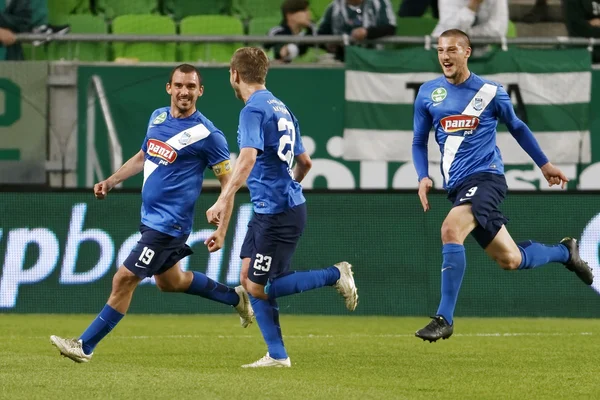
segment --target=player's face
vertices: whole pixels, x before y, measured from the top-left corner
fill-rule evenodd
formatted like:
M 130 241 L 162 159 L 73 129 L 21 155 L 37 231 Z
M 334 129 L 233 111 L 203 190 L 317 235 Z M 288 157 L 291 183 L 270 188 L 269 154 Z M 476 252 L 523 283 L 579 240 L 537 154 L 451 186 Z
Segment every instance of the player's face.
M 167 85 L 167 91 L 171 96 L 171 104 L 177 107 L 181 113 L 185 113 L 194 107 L 198 98 L 202 95 L 203 89 L 199 82 L 198 75 L 194 72 L 188 73 L 184 73 L 180 71 L 176 71 L 173 76 L 171 83 Z
M 232 70 L 231 68 L 229 69 L 230 75 L 230 83 L 233 89 L 235 94 L 238 99 L 242 100 L 242 97 L 239 85 L 239 76 L 236 70 Z
M 471 49 L 465 43 L 464 39 L 456 37 L 440 37 L 438 43 L 438 58 L 444 74 L 446 78 L 453 79 L 467 68 L 467 62 L 471 52 Z

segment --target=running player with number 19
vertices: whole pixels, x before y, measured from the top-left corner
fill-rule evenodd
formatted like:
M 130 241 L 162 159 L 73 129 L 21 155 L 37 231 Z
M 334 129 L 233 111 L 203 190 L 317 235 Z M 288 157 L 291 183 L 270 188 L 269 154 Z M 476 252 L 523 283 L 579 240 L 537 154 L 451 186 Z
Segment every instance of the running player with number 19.
M 119 183 L 143 171 L 144 177 L 142 192 L 141 224 L 140 228 L 141 238 L 113 277 L 111 294 L 105 306 L 79 338 L 72 339 L 51 335 L 51 341 L 59 350 L 62 355 L 80 363 L 89 362 L 98 343 L 121 321 L 129 307 L 134 291 L 142 279 L 154 276 L 158 289 L 169 292 L 179 292 L 202 297 L 235 307 L 240 316 L 242 326 L 247 327 L 252 321 L 252 312 L 247 293 L 242 287 L 232 288 L 219 283 L 200 272 L 183 271 L 179 261 L 193 253 L 186 243 L 191 231 L 194 218 L 194 206 L 202 188 L 204 170 L 209 167 L 214 173 L 222 186 L 226 186 L 231 176 L 230 155 L 225 137 L 209 120 L 196 109 L 196 101 L 203 93 L 202 77 L 193 65 L 183 64 L 174 68 L 165 89 L 171 98 L 170 107 L 159 108 L 151 116 L 141 150 L 112 175 L 94 186 L 95 197 L 101 200 Z M 208 245 L 210 252 L 221 249 L 225 234 L 224 229 L 217 229 Z
M 268 354 L 260 360 L 242 367 L 290 367 L 291 363 L 283 343 L 276 298 L 326 286 L 335 286 L 345 299 L 346 307 L 351 311 L 355 309 L 358 298 L 350 263 L 342 262 L 325 269 L 289 272 L 291 259 L 306 222 L 306 206 L 300 183 L 310 169 L 311 161 L 302 144 L 298 121 L 285 104 L 266 89 L 265 83 L 269 61 L 263 50 L 251 47 L 238 49 L 233 56 L 230 65 L 230 81 L 237 97 L 246 103 L 240 114 L 238 133 L 238 142 L 240 150 L 231 180 L 213 207 L 206 212 L 209 222 L 227 226 L 231 215 L 235 194 L 246 181 L 254 208 L 254 215 L 249 225 L 240 256 L 242 260 L 241 282 L 249 293 L 255 316 L 268 347 Z

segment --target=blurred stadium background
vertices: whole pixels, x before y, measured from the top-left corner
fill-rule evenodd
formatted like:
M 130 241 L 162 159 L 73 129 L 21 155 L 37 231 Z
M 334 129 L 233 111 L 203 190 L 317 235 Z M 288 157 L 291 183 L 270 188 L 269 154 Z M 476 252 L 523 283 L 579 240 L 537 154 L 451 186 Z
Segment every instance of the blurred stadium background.
M 150 112 L 169 103 L 164 87 L 170 70 L 181 61 L 199 66 L 206 90 L 197 107 L 225 133 L 235 158 L 238 113 L 242 106 L 229 87 L 227 62 L 240 45 L 268 43 L 267 30 L 281 22 L 280 0 L 48 0 L 48 22 L 54 26 L 70 25 L 70 34 L 19 33 L 26 60 L 0 62 L 0 266 L 0 326 L 0 338 L 9 342 L 0 353 L 0 363 L 14 368 L 0 373 L 0 398 L 42 398 L 53 376 L 40 374 L 39 391 L 24 394 L 25 383 L 15 373 L 30 368 L 21 358 L 32 350 L 49 372 L 55 361 L 49 348 L 37 344 L 47 333 L 78 334 L 87 319 L 70 314 L 99 312 L 109 293 L 112 275 L 138 238 L 141 177 L 132 178 L 104 202 L 94 202 L 90 187 L 107 176 L 139 149 Z M 417 185 L 410 154 L 413 98 L 420 84 L 439 72 L 429 36 L 436 22 L 429 10 L 423 17 L 397 18 L 397 36 L 377 41 L 379 50 L 351 46 L 343 36 L 303 37 L 314 47 L 288 65 L 273 63 L 266 83 L 299 117 L 305 144 L 315 163 L 305 181 L 310 219 L 293 265 L 299 269 L 323 267 L 346 258 L 355 265 L 360 303 L 355 316 L 349 317 L 334 291 L 316 291 L 280 301 L 283 314 L 338 315 L 334 334 L 325 319 L 292 320 L 298 330 L 310 337 L 310 325 L 323 335 L 316 353 L 300 353 L 303 342 L 294 345 L 313 375 L 304 375 L 297 388 L 319 378 L 309 363 L 319 358 L 334 336 L 357 328 L 349 318 L 363 318 L 375 328 L 388 353 L 399 339 L 402 353 L 411 352 L 412 332 L 426 322 L 403 317 L 424 317 L 435 311 L 439 298 L 439 227 L 449 207 L 441 190 L 433 194 L 431 214 L 422 215 L 415 191 Z M 542 346 L 532 367 L 544 375 L 544 351 L 556 351 L 552 357 L 565 357 L 560 349 L 572 335 L 581 347 L 571 349 L 572 363 L 561 364 L 540 380 L 532 381 L 524 370 L 521 385 L 510 385 L 514 365 L 523 362 L 518 357 L 506 359 L 506 375 L 489 388 L 484 384 L 499 371 L 463 368 L 471 386 L 458 387 L 456 381 L 442 384 L 452 388 L 450 398 L 594 398 L 594 384 L 573 391 L 557 386 L 578 368 L 577 356 L 599 351 L 600 297 L 600 70 L 592 62 L 590 40 L 567 38 L 560 1 L 549 0 L 544 22 L 523 22 L 534 1 L 509 0 L 510 22 L 507 38 L 482 38 L 475 42 L 488 51 L 472 62 L 472 70 L 503 83 L 513 99 L 517 113 L 532 127 L 544 149 L 571 179 L 564 193 L 547 187 L 539 171 L 502 128 L 497 136 L 506 161 L 510 194 L 503 208 L 511 220 L 509 228 L 514 238 L 554 242 L 569 234 L 581 239 L 581 250 L 596 274 L 594 287 L 586 287 L 560 265 L 517 273 L 501 272 L 470 239 L 467 244 L 468 268 L 456 316 L 486 318 L 467 320 L 464 337 L 453 338 L 452 360 L 460 359 L 470 335 L 519 333 L 491 353 L 487 337 L 474 340 L 474 360 Z M 198 202 L 195 227 L 189 243 L 195 251 L 184 266 L 236 286 L 241 262 L 237 256 L 251 212 L 247 192 L 240 195 L 225 249 L 209 256 L 202 243 L 210 228 L 202 217 L 219 192 L 208 174 L 205 191 Z M 222 306 L 158 292 L 150 279 L 137 290 L 130 312 L 140 314 L 193 314 L 224 313 Z M 428 398 L 432 393 L 422 389 L 399 391 L 394 376 L 373 393 L 369 386 L 311 392 L 304 398 Z M 347 45 L 346 63 L 335 61 L 318 45 L 327 42 Z M 367 357 L 380 352 L 367 335 L 343 342 L 349 347 L 370 341 L 355 357 Z M 144 327 L 162 322 L 158 315 L 138 324 L 135 332 L 123 327 L 122 335 L 151 335 Z M 494 318 L 580 318 L 576 325 L 562 319 L 504 323 Z M 315 24 L 330 1 L 309 1 Z M 121 362 L 111 351 L 128 352 L 108 338 L 106 359 Z M 59 322 L 35 323 L 37 313 L 61 314 Z M 265 398 L 297 398 L 292 389 L 269 396 L 252 392 Z M 416 354 L 421 359 L 444 358 L 443 350 Z M 435 146 L 430 146 L 431 172 L 439 171 Z M 432 368 L 420 360 L 415 366 L 393 363 L 390 368 Z M 132 387 L 122 387 L 119 398 L 135 397 Z M 261 349 L 259 332 L 254 328 L 251 346 Z M 520 335 L 544 338 L 516 345 Z M 232 375 L 221 366 L 221 381 Z M 51 391 L 48 398 L 60 398 L 65 393 Z M 222 340 L 215 353 L 229 350 Z M 215 324 L 229 331 L 231 326 L 218 320 Z M 536 397 L 527 385 L 542 388 Z M 338 367 L 333 361 L 328 372 L 333 375 Z M 179 335 L 175 327 L 162 335 Z M 401 0 L 392 0 L 395 13 Z M 236 355 L 242 362 L 252 355 Z M 101 391 L 94 397 L 110 397 Z M 442 180 L 434 176 L 437 189 Z

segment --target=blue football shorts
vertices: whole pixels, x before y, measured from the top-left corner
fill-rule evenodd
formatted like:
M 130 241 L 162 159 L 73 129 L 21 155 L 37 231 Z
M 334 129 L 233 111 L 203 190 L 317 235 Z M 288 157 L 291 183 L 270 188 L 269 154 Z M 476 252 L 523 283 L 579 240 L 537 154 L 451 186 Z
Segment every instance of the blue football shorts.
M 454 207 L 467 203 L 471 204 L 473 214 L 478 224 L 471 234 L 479 244 L 484 249 L 491 243 L 504 224 L 505 226 L 509 220 L 502 213 L 499 208 L 506 195 L 508 187 L 504 175 L 489 173 L 476 173 L 468 177 L 448 193 L 448 199 L 452 202 Z
M 261 285 L 266 285 L 268 281 L 282 275 L 289 271 L 291 260 L 306 224 L 307 218 L 306 204 L 304 203 L 277 214 L 261 214 L 255 213 L 248 225 L 248 229 L 241 249 L 240 258 L 251 258 L 248 277 L 251 281 Z

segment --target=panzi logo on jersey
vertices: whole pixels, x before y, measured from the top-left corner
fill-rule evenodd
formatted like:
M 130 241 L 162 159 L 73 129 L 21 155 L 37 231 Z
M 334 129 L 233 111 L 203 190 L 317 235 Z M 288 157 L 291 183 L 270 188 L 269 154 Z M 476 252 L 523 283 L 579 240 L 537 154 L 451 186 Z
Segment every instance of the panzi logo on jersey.
M 155 156 L 160 158 L 168 162 L 168 163 L 172 163 L 177 158 L 177 154 L 175 150 L 168 144 L 164 142 L 154 139 L 149 139 L 147 145 L 147 154 L 151 156 Z
M 477 117 L 465 115 L 454 115 L 445 117 L 440 120 L 440 124 L 446 133 L 451 133 L 468 130 L 471 131 L 475 130 L 479 124 L 479 118 Z

